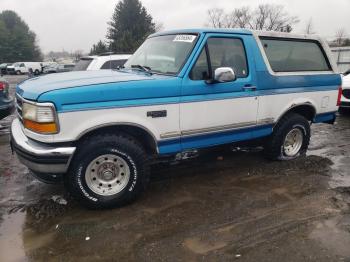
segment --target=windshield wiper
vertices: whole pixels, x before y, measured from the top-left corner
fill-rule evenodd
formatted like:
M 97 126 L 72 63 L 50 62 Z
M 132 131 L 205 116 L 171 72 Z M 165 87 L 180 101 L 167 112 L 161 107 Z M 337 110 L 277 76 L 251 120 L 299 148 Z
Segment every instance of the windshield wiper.
M 136 65 L 131 65 L 131 68 L 134 68 L 139 69 L 145 72 L 152 74 L 151 68 L 147 66 L 143 66 L 138 64 Z

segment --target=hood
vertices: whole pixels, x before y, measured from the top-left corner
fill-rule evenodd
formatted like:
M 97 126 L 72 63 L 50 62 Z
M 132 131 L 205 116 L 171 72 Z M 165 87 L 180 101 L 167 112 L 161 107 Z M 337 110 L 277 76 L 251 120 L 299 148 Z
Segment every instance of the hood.
M 19 84 L 16 91 L 19 95 L 27 99 L 33 100 L 37 100 L 39 96 L 45 93 L 56 90 L 83 86 L 87 86 L 101 84 L 135 81 L 140 81 L 153 80 L 158 77 L 155 75 L 151 75 L 143 73 L 144 72 L 127 71 L 97 70 L 99 71 L 81 71 L 62 73 L 55 74 L 51 74 L 39 77 L 29 79 Z

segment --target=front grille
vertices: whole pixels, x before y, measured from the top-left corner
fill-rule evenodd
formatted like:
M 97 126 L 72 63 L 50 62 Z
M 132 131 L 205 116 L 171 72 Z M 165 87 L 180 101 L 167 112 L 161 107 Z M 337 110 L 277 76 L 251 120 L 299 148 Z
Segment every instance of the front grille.
M 22 109 L 23 105 L 23 101 L 22 97 L 20 97 L 17 93 L 16 95 L 16 109 L 17 115 L 20 121 L 23 123 L 23 116 L 22 116 L 23 114 Z
M 343 96 L 348 99 L 350 99 L 350 89 L 344 89 L 343 92 Z

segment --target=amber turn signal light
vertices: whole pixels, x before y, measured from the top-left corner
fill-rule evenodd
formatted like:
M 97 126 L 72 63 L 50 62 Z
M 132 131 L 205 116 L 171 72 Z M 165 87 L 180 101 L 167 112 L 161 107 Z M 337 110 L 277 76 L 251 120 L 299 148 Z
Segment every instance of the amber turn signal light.
M 38 123 L 30 120 L 24 119 L 24 127 L 30 130 L 38 133 L 47 134 L 53 134 L 58 132 L 58 129 L 56 123 Z

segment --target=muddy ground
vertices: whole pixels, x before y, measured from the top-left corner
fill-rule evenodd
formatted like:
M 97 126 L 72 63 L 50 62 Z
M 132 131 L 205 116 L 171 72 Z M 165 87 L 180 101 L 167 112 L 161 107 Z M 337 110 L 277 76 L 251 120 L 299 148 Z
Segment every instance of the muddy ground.
M 123 208 L 105 211 L 90 211 L 82 208 L 66 195 L 63 187 L 43 184 L 28 175 L 28 171 L 12 154 L 9 146 L 8 126 L 12 117 L 1 120 L 0 136 L 0 261 L 156 261 L 346 261 L 350 260 L 350 116 L 340 116 L 334 126 L 326 125 L 313 126 L 313 135 L 308 156 L 289 162 L 272 162 L 264 159 L 261 151 L 253 149 L 248 150 L 214 151 L 194 160 L 170 166 L 157 166 L 152 169 L 152 178 L 148 190 L 136 203 Z M 10 77 L 12 89 L 23 77 Z

